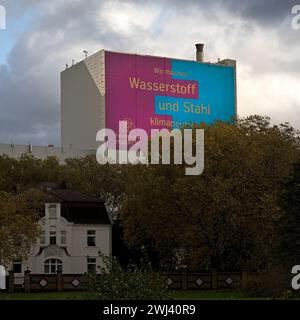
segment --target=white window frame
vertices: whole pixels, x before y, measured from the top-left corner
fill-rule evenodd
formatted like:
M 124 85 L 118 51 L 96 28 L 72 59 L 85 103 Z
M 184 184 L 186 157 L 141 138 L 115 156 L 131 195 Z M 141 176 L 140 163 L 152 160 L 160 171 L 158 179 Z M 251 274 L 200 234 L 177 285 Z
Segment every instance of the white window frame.
M 96 247 L 96 230 L 93 230 L 89 229 L 86 234 L 87 238 L 86 240 L 87 242 L 87 246 L 90 247 Z M 89 239 L 93 239 L 94 243 L 95 244 L 91 245 L 89 243 Z
M 60 244 L 62 245 L 66 245 L 67 243 L 67 231 L 65 230 L 61 230 L 60 233 Z
M 46 231 L 44 230 L 42 230 L 40 236 L 40 245 L 46 245 Z
M 50 230 L 49 235 L 49 244 L 56 245 L 57 243 L 57 231 L 55 230 Z M 55 238 L 55 243 L 51 243 L 51 238 Z
M 22 273 L 22 268 L 23 270 L 22 265 L 22 259 L 14 259 L 12 263 L 12 268 L 15 274 L 16 273 Z M 19 272 L 15 272 L 15 265 L 20 265 L 21 271 Z
M 44 261 L 44 273 L 47 274 L 56 274 L 59 270 L 59 268 L 61 272 L 63 271 L 63 267 L 62 260 L 55 258 L 51 258 Z
M 48 211 L 49 219 L 56 220 L 58 217 L 58 208 L 57 204 L 49 204 L 48 207 Z
M 97 258 L 93 257 L 87 257 L 87 272 L 96 272 L 97 270 Z M 93 270 L 89 271 L 89 266 L 93 266 Z

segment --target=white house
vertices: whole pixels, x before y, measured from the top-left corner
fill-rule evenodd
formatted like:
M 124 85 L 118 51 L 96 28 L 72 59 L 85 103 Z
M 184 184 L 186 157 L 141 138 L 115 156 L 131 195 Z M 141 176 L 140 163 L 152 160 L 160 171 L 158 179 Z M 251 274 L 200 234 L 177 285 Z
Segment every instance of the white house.
M 48 200 L 45 204 L 45 210 L 44 215 L 39 222 L 41 229 L 41 235 L 36 244 L 32 247 L 29 258 L 25 261 L 15 260 L 11 268 L 15 273 L 16 280 L 23 275 L 25 270 L 30 270 L 32 274 L 52 274 L 61 271 L 65 274 L 82 274 L 86 272 L 93 271 L 100 272 L 99 268 L 101 261 L 99 255 L 99 251 L 105 255 L 110 255 L 112 251 L 111 238 L 112 235 L 111 220 L 104 203 L 98 199 L 78 192 L 59 188 L 56 184 L 48 183 L 44 183 L 41 187 L 46 192 Z

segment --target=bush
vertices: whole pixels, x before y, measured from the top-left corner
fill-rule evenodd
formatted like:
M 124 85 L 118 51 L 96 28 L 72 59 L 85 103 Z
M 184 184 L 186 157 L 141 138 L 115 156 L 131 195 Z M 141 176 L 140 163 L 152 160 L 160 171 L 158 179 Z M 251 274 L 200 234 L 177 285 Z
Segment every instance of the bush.
M 286 298 L 284 299 L 292 298 L 294 295 L 291 289 L 290 276 L 289 272 L 284 272 L 286 271 L 276 268 L 250 275 L 242 290 L 245 295 L 252 297 L 259 297 L 282 298 Z
M 103 300 L 151 300 L 170 299 L 166 284 L 161 277 L 159 273 L 152 270 L 151 267 L 142 265 L 141 267 L 134 265 L 130 265 L 127 269 L 123 269 L 115 257 L 109 257 L 101 255 L 103 263 L 100 275 L 94 274 L 88 274 L 88 287 L 93 291 L 96 298 Z

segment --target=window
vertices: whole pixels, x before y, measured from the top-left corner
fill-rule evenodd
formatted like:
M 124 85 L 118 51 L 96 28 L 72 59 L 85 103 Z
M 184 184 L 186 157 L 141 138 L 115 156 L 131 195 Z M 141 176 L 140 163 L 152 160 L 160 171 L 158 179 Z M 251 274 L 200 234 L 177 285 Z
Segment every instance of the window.
M 45 261 L 44 268 L 44 273 L 47 274 L 54 274 L 58 272 L 62 272 L 62 261 L 58 259 L 49 259 Z
M 57 208 L 56 204 L 51 204 L 48 206 L 49 218 L 50 219 L 57 219 Z
M 12 268 L 14 273 L 22 273 L 22 263 L 20 259 L 15 259 L 14 261 L 13 259 L 13 264 Z
M 61 245 L 66 245 L 67 232 L 62 230 L 61 233 Z
M 44 229 L 42 232 L 41 230 L 40 239 L 40 243 L 41 245 L 45 245 L 46 243 L 46 233 Z
M 50 231 L 50 245 L 55 245 L 56 243 L 56 231 Z
M 96 246 L 96 231 L 94 230 L 88 230 L 87 233 L 87 245 L 90 246 Z
M 87 272 L 91 273 L 95 273 L 96 271 L 96 258 L 89 258 L 88 256 L 87 261 Z

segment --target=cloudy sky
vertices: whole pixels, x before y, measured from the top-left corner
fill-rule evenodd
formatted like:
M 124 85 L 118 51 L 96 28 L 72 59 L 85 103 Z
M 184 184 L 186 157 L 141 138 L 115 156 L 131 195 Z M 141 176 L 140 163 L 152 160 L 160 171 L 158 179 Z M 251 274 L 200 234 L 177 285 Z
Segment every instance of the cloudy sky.
M 292 15 L 291 9 L 299 0 L 218 0 L 214 1 L 198 0 L 116 1 L 84 0 L 0 0 L 0 4 L 6 8 L 6 30 L 0 30 L 0 143 L 31 143 L 37 145 L 60 144 L 60 98 L 59 85 L 60 73 L 67 63 L 71 64 L 72 59 L 79 61 L 84 58 L 82 51 L 86 50 L 92 53 L 102 49 L 189 59 L 195 59 L 195 43 L 205 43 L 205 60 L 214 62 L 218 59 L 229 58 L 236 59 L 238 64 L 238 114 L 242 116 L 253 114 L 269 115 L 274 123 L 287 122 L 300 129 L 300 30 L 294 30 L 291 26 Z

